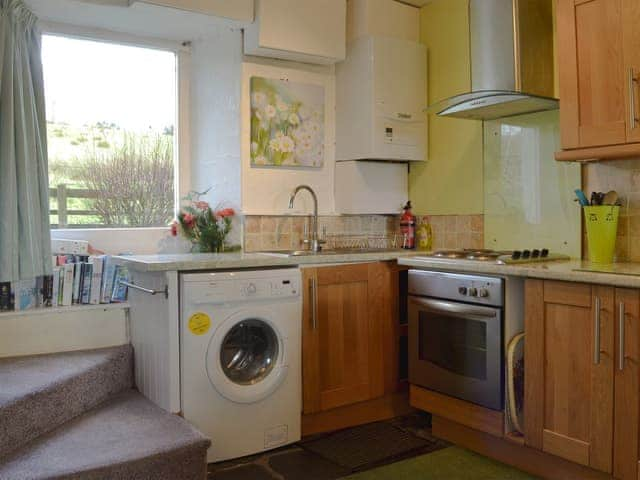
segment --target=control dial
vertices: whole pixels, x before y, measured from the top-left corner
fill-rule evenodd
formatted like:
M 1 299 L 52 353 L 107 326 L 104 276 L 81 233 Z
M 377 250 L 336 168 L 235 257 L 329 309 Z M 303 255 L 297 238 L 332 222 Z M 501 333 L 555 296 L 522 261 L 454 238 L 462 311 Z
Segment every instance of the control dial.
M 472 287 L 468 289 L 468 296 L 477 297 L 478 295 L 478 291 L 476 288 Z
M 459 294 L 463 295 L 467 295 L 467 291 L 468 291 L 467 287 L 461 286 L 458 289 Z
M 484 288 L 480 288 L 478 292 L 478 296 L 482 298 L 486 298 L 489 297 L 489 292 L 488 290 Z
M 256 293 L 257 292 L 257 288 L 255 284 L 253 283 L 249 283 L 246 287 L 246 291 L 248 295 L 252 295 Z

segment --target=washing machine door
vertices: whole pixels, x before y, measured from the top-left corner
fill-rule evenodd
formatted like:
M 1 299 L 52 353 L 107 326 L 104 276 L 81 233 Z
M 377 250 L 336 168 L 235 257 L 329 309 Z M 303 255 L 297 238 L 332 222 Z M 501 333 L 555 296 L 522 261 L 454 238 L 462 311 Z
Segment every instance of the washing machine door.
M 233 315 L 223 322 L 212 337 L 207 350 L 207 372 L 212 385 L 218 392 L 229 400 L 241 403 L 253 403 L 264 399 L 274 392 L 286 377 L 288 368 L 285 362 L 285 341 L 274 320 L 271 312 L 264 310 L 244 310 Z

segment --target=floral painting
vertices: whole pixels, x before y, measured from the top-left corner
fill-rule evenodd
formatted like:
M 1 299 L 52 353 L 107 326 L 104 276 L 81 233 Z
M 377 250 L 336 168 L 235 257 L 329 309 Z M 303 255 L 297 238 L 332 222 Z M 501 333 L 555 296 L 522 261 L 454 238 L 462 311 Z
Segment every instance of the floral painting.
M 324 160 L 324 116 L 325 92 L 322 86 L 292 82 L 286 80 L 270 79 L 255 76 L 250 78 L 251 110 L 251 165 L 256 166 L 314 167 L 322 167 Z

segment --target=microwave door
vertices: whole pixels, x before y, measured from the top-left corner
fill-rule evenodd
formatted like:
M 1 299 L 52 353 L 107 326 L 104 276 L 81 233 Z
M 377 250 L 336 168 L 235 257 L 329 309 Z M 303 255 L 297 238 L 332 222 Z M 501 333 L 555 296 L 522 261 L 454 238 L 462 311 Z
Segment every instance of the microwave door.
M 503 406 L 502 329 L 502 309 L 412 296 L 409 300 L 409 377 L 410 382 L 439 392 L 498 410 Z

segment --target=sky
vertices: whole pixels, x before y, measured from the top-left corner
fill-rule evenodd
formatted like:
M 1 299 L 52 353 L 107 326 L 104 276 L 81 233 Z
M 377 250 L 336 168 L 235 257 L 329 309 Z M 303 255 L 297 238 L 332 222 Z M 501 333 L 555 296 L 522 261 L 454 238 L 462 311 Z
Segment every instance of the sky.
M 114 123 L 126 129 L 141 131 L 150 127 L 156 130 L 175 124 L 176 110 L 176 55 L 172 52 L 46 35 L 42 43 L 42 56 L 44 72 L 47 121 L 63 122 L 78 126 L 100 122 Z

